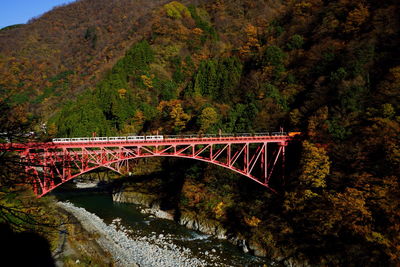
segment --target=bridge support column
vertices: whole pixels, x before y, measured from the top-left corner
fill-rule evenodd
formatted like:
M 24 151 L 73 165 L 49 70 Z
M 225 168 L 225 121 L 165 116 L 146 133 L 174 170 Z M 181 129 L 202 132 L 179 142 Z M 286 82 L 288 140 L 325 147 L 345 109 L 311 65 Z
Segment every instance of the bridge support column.
M 263 171 L 264 184 L 267 184 L 268 174 L 268 160 L 267 151 L 268 153 L 267 147 L 268 143 L 266 141 L 263 145 L 263 150 L 261 163 L 261 167 Z
M 285 182 L 285 149 L 287 145 L 287 142 L 280 142 L 279 144 L 282 150 L 282 183 L 284 186 Z

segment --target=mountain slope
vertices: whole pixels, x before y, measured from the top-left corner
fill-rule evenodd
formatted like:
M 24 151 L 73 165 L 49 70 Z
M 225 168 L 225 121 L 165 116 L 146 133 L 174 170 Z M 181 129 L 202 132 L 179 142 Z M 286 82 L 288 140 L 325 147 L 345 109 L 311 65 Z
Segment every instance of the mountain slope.
M 0 31 L 0 45 L 2 84 L 5 91 L 15 93 L 12 98 L 14 103 L 22 103 L 28 99 L 38 104 L 34 107 L 42 107 L 41 102 L 47 99 L 50 103 L 44 105 L 54 107 L 55 101 L 60 102 L 59 96 L 67 99 L 83 91 L 99 79 L 101 73 L 114 64 L 116 59 L 122 55 L 127 47 L 147 34 L 150 26 L 147 22 L 154 7 L 167 1 L 127 1 L 78 1 L 66 6 L 60 6 L 25 25 Z M 41 111 L 41 116 L 48 116 L 49 109 Z M 53 95 L 58 95 L 56 100 Z

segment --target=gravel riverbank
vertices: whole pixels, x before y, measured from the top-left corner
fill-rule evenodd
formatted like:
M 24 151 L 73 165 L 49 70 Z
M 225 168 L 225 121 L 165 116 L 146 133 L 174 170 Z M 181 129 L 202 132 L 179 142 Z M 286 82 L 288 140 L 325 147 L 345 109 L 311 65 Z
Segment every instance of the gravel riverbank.
M 205 261 L 196 257 L 192 254 L 190 249 L 178 246 L 169 240 L 167 236 L 155 234 L 143 237 L 139 236 L 133 236 L 131 230 L 127 229 L 121 224 L 119 219 L 115 219 L 112 224 L 107 225 L 102 219 L 82 208 L 77 207 L 68 202 L 57 202 L 58 206 L 75 216 L 80 222 L 85 230 L 89 232 L 98 234 L 97 242 L 101 247 L 112 255 L 117 266 L 150 266 L 154 267 L 181 266 L 222 266 L 216 263 L 218 256 L 210 255 L 209 260 Z

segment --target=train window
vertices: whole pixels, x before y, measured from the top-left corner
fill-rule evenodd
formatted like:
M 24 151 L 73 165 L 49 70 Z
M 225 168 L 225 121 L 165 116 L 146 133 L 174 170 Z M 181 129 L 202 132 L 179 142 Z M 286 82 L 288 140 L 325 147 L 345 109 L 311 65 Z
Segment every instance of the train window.
M 96 141 L 106 141 L 109 139 L 106 137 L 94 137 L 93 140 Z

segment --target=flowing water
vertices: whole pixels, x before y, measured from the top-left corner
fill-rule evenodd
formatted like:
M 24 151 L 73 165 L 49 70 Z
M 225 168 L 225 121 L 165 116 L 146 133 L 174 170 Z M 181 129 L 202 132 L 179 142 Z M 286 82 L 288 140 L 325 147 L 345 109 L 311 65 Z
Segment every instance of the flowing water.
M 106 224 L 110 224 L 116 221 L 132 232 L 131 234 L 137 236 L 157 236 L 166 237 L 176 245 L 190 249 L 193 255 L 199 258 L 207 260 L 212 254 L 214 259 L 217 259 L 217 264 L 232 266 L 261 266 L 265 265 L 272 266 L 271 262 L 266 259 L 252 256 L 241 251 L 241 248 L 237 247 L 225 240 L 219 240 L 207 235 L 202 234 L 198 232 L 190 230 L 172 221 L 157 218 L 151 215 L 142 214 L 140 206 L 133 204 L 113 203 L 111 195 L 106 193 L 90 192 L 77 190 L 73 192 L 54 193 L 60 201 L 68 201 L 78 207 L 81 207 L 103 219 Z

